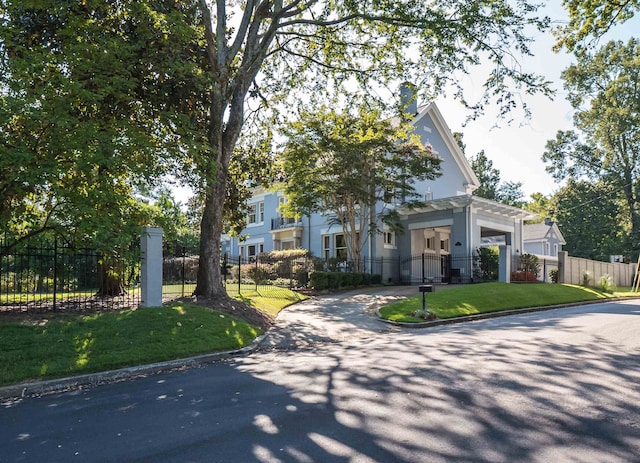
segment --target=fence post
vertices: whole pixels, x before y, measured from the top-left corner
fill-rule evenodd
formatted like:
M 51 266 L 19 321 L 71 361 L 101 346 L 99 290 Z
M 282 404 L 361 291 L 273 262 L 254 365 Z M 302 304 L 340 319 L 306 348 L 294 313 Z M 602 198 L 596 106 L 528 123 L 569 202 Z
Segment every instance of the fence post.
M 163 231 L 161 228 L 144 228 L 141 238 L 141 258 L 142 262 L 141 275 L 141 306 L 146 307 L 156 307 L 162 305 L 162 277 L 163 255 L 162 243 Z
M 500 245 L 499 248 L 499 282 L 510 283 L 511 271 L 511 245 Z
M 241 292 L 241 271 L 242 259 L 242 255 L 239 255 L 238 260 L 238 293 L 240 296 Z
M 558 263 L 558 273 L 557 282 L 560 284 L 568 283 L 572 283 L 571 279 L 569 275 L 569 269 L 567 268 L 568 262 L 568 251 L 561 251 L 557 253 Z
M 53 285 L 53 311 L 57 311 L 57 287 L 58 281 L 57 283 L 58 275 L 58 252 L 57 235 L 54 238 L 54 254 Z

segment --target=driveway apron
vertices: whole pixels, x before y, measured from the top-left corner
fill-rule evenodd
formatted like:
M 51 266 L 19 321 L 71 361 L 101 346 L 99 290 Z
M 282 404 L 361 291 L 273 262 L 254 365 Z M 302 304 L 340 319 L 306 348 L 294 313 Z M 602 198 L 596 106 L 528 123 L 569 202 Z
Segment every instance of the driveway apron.
M 260 349 L 285 349 L 308 348 L 320 343 L 364 342 L 377 334 L 399 330 L 399 328 L 381 321 L 375 315 L 376 309 L 380 307 L 416 294 L 416 287 L 406 286 L 396 286 L 383 288 L 367 288 L 336 294 L 317 296 L 283 310 L 278 316 L 275 325 L 260 342 Z

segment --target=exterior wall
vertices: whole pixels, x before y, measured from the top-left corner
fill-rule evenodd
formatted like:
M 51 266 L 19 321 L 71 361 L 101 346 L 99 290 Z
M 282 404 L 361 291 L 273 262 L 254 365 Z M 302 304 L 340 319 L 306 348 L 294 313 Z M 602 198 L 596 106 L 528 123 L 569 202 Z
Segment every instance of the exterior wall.
M 602 262 L 568 256 L 567 251 L 562 251 L 558 256 L 559 283 L 563 283 L 579 285 L 584 284 L 585 275 L 589 285 L 599 286 L 602 275 L 609 275 L 617 286 L 632 286 L 636 269 L 636 265 L 631 263 L 614 263 Z
M 433 199 L 449 197 L 463 194 L 467 194 L 465 186 L 466 180 L 461 170 L 445 142 L 442 134 L 438 131 L 430 114 L 427 114 L 415 122 L 415 132 L 425 144 L 430 144 L 439 157 L 443 160 L 441 164 L 441 176 L 433 180 L 418 182 L 414 183 L 417 192 L 422 195 L 429 190 L 432 194 Z

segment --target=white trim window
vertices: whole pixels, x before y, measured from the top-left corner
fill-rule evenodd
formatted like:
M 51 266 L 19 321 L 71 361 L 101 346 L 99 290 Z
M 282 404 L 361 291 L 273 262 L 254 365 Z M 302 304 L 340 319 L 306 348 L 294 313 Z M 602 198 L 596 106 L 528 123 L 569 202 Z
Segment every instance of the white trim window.
M 425 244 L 424 248 L 425 252 L 431 252 L 435 253 L 436 250 L 435 245 L 435 236 L 429 236 L 425 237 Z
M 264 244 L 262 243 L 257 243 L 253 244 L 248 244 L 247 247 L 247 257 L 250 258 L 254 258 L 260 253 L 264 252 Z
M 323 247 L 322 248 L 323 256 L 325 259 L 329 259 L 331 255 L 330 240 L 330 236 L 328 235 L 323 235 L 322 238 Z
M 335 257 L 342 259 L 346 259 L 348 256 L 346 238 L 344 234 L 334 234 L 335 253 Z
M 440 242 L 440 248 L 441 254 L 446 254 L 450 253 L 450 239 L 448 238 L 444 239 L 441 239 Z
M 246 219 L 247 225 L 258 225 L 264 223 L 264 201 L 259 202 L 250 204 L 247 207 L 247 214 Z
M 389 249 L 395 249 L 396 247 L 396 236 L 394 232 L 388 230 L 383 232 L 383 236 L 384 248 Z

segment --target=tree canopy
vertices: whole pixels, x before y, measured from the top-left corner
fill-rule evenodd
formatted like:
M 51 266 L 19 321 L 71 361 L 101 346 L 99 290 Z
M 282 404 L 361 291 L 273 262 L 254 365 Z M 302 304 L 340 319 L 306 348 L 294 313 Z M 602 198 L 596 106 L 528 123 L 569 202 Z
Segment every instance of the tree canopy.
M 611 195 L 619 195 L 624 202 L 623 216 L 629 227 L 629 239 L 625 250 L 636 255 L 640 250 L 640 91 L 638 84 L 640 77 L 640 41 L 632 38 L 627 44 L 612 41 L 593 54 L 586 53 L 579 56 L 577 64 L 570 66 L 563 74 L 569 100 L 575 110 L 574 124 L 578 131 L 558 132 L 555 139 L 547 142 L 543 160 L 548 163 L 547 169 L 558 180 L 572 178 L 577 180 L 586 179 L 607 185 Z
M 517 207 L 522 207 L 524 204 L 522 188 L 522 183 L 510 181 L 502 182 L 499 170 L 493 167 L 493 163 L 483 150 L 470 159 L 470 164 L 481 185 L 474 191 L 474 195 L 491 200 Z
M 605 261 L 609 261 L 609 255 L 626 254 L 625 243 L 625 224 L 620 220 L 621 210 L 621 204 L 616 193 L 612 194 L 610 185 L 602 182 L 578 181 L 571 179 L 554 195 L 552 200 L 554 207 L 553 218 L 561 229 L 567 243 L 563 248 L 572 256 Z
M 435 178 L 440 175 L 439 170 L 440 161 L 429 146 L 423 146 L 418 138 L 410 136 L 406 126 L 381 119 L 379 112 L 362 109 L 356 114 L 340 113 L 324 108 L 305 114 L 301 120 L 294 123 L 287 132 L 287 143 L 281 156 L 285 182 L 284 190 L 288 200 L 287 213 L 300 216 L 315 212 L 330 213 L 329 224 L 340 226 L 344 234 L 349 258 L 360 264 L 362 250 L 370 235 L 381 232 L 384 226 L 395 232 L 401 232 L 394 208 L 376 208 L 380 203 L 411 203 L 419 197 L 414 187 L 414 182 Z
M 167 2 L 141 2 L 126 0 L 107 2 L 95 0 L 50 2 L 22 0 L 2 2 L 0 27 L 2 88 L 0 94 L 0 131 L 2 135 L 0 162 L 0 228 L 19 237 L 58 227 L 107 251 L 148 220 L 134 195 L 138 187 L 145 187 L 177 164 L 178 144 L 189 142 L 188 133 L 179 129 L 192 124 L 194 94 L 199 91 L 197 73 L 200 69 L 198 54 L 191 46 L 195 32 L 182 23 L 183 10 Z
M 615 25 L 631 19 L 640 8 L 640 0 L 602 0 L 598 1 L 590 0 L 563 0 L 563 4 L 569 16 L 569 23 L 556 29 L 555 34 L 557 39 L 556 50 L 565 47 L 570 51 L 578 52 L 583 49 L 587 49 Z

